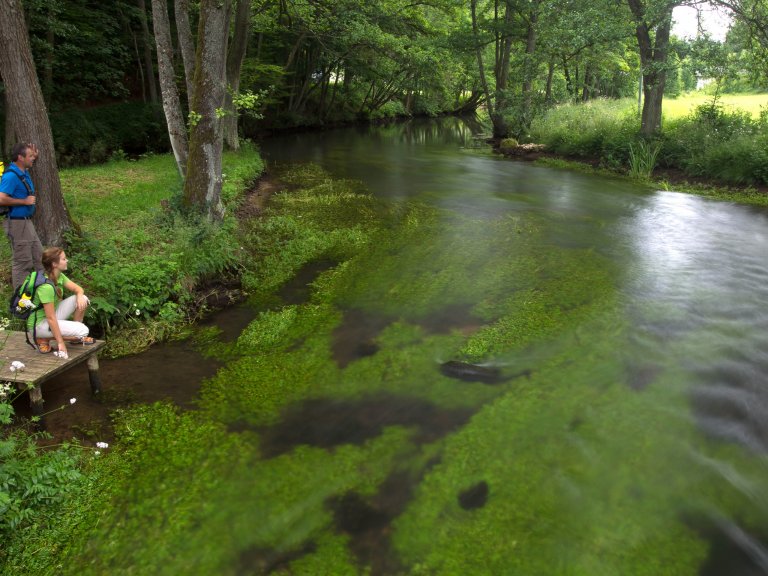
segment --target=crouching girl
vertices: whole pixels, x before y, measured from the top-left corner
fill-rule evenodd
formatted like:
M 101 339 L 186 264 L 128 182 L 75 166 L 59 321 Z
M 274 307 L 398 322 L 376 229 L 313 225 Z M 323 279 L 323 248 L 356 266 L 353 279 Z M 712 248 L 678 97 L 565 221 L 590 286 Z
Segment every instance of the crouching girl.
M 42 262 L 45 274 L 49 281 L 39 286 L 33 299 L 34 305 L 41 306 L 28 319 L 28 331 L 34 331 L 37 348 L 42 353 L 51 352 L 51 339 L 56 341 L 60 357 L 67 358 L 66 342 L 81 344 L 93 344 L 94 340 L 88 336 L 89 329 L 82 321 L 90 300 L 84 295 L 83 288 L 69 279 L 64 273 L 67 269 L 68 263 L 65 252 L 61 248 L 51 247 L 43 251 Z M 75 293 L 63 300 L 64 289 Z

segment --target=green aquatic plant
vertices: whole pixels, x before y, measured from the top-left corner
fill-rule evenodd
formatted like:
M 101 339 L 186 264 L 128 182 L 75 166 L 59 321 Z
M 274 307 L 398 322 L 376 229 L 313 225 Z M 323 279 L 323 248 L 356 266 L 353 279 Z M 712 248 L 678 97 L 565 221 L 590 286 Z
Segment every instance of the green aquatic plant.
M 656 166 L 658 156 L 662 148 L 662 143 L 658 141 L 649 141 L 642 139 L 634 143 L 630 143 L 629 148 L 629 173 L 632 178 L 644 180 L 650 179 Z

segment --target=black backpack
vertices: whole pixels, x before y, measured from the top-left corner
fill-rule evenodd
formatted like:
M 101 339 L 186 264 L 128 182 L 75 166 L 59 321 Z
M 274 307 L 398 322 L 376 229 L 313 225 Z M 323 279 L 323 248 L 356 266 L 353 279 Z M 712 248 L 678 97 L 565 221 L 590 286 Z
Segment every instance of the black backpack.
M 47 278 L 42 270 L 30 272 L 13 293 L 9 301 L 9 311 L 11 316 L 25 321 L 25 334 L 27 343 L 34 348 L 36 347 L 30 342 L 26 325 L 26 321 L 30 316 L 34 312 L 41 306 L 33 304 L 34 297 L 39 287 L 46 283 L 51 285 L 55 289 L 55 285 L 51 280 Z M 33 327 L 33 339 L 36 339 L 36 331 Z

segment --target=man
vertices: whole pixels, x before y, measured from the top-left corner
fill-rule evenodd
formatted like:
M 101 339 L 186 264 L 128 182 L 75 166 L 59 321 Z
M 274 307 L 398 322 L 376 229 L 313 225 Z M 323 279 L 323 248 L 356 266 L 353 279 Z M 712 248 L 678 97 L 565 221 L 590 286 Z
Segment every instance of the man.
M 11 150 L 11 164 L 0 181 L 0 206 L 8 206 L 10 209 L 3 224 L 12 249 L 12 282 L 14 288 L 20 285 L 30 271 L 41 268 L 42 246 L 31 219 L 36 209 L 36 199 L 33 182 L 28 172 L 38 155 L 36 146 L 24 143 L 17 143 Z

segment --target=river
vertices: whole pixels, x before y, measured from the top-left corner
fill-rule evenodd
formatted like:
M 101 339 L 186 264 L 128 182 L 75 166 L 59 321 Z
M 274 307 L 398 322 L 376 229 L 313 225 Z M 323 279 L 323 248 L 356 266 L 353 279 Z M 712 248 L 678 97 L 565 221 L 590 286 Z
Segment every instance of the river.
M 404 207 L 402 236 L 361 256 L 343 272 L 348 291 L 333 303 L 341 315 L 325 365 L 300 364 L 315 340 L 308 334 L 282 353 L 293 356 L 272 368 L 287 395 L 317 370 L 309 401 L 287 403 L 280 422 L 263 423 L 239 396 L 222 421 L 248 442 L 255 430 L 260 458 L 246 476 L 229 479 L 230 494 L 210 494 L 210 521 L 238 527 L 230 556 L 236 558 L 233 573 L 353 573 L 350 564 L 366 565 L 372 574 L 616 574 L 741 576 L 768 572 L 768 211 L 649 187 L 622 179 L 561 170 L 500 158 L 487 149 L 476 122 L 450 118 L 278 136 L 260 144 L 272 171 L 294 164 L 317 163 L 335 178 L 354 180 L 383 201 Z M 220 369 L 188 343 L 159 347 L 148 371 L 118 369 L 121 389 L 145 402 L 169 396 L 183 407 L 193 407 L 200 382 Z M 498 382 L 466 381 L 440 375 L 441 364 L 482 350 L 481 367 L 501 375 Z M 233 339 L 257 313 L 244 307 L 220 317 Z M 53 383 L 45 398 L 65 403 L 73 384 Z M 438 209 L 436 222 L 407 211 L 415 203 Z M 232 374 L 261 370 L 255 359 Z M 228 383 L 208 385 L 226 398 Z M 346 565 L 345 570 L 328 567 L 329 557 Z M 257 479 L 279 477 L 279 489 Z M 254 399 L 274 402 L 272 391 Z M 202 553 L 190 543 L 189 558 Z M 254 375 L 253 387 L 268 386 Z
M 547 430 L 553 424 L 542 416 L 541 429 L 528 429 L 532 436 L 556 442 L 571 442 L 602 480 L 586 481 L 563 470 L 569 463 L 551 462 L 553 473 L 564 477 L 545 488 L 571 493 L 574 514 L 585 514 L 577 523 L 594 521 L 623 522 L 622 514 L 658 514 L 660 535 L 634 534 L 637 551 L 659 549 L 664 515 L 673 515 L 709 543 L 702 551 L 701 574 L 712 575 L 768 574 L 768 469 L 765 465 L 768 448 L 768 211 L 630 183 L 625 180 L 552 169 L 496 157 L 483 145 L 478 126 L 454 118 L 380 128 L 358 128 L 284 136 L 264 143 L 264 154 L 272 164 L 316 162 L 337 177 L 362 181 L 375 195 L 394 201 L 417 200 L 445 208 L 447 223 L 454 213 L 477 218 L 478 228 L 503 215 L 535 221 L 540 228 L 533 253 L 546 253 L 548 249 L 595 253 L 606 260 L 616 289 L 616 305 L 625 312 L 624 325 L 611 352 L 625 368 L 621 376 L 629 392 L 645 398 L 635 412 L 621 416 L 648 419 L 647 426 L 669 428 L 669 436 L 650 436 L 634 445 L 615 446 L 607 431 L 558 435 Z M 665 484 L 692 485 L 696 476 L 709 478 L 718 495 L 671 492 L 654 504 L 646 494 Z M 615 375 L 603 369 L 598 351 L 590 375 L 596 387 L 607 386 Z M 503 242 L 488 232 L 487 242 L 473 254 L 479 261 L 490 260 Z M 564 556 L 585 554 L 575 535 L 557 541 Z M 578 406 L 579 422 L 611 411 L 610 406 Z M 637 459 L 636 479 L 620 478 L 623 459 Z M 699 436 L 677 437 L 675 420 L 689 422 Z M 454 247 L 451 224 L 435 242 Z M 746 519 L 733 517 L 733 500 L 741 502 L 734 508 L 750 510 Z M 648 499 L 647 504 L 627 504 L 627 498 Z M 669 392 L 652 395 L 647 390 L 664 386 Z M 683 574 L 670 567 L 650 573 Z M 509 452 L 514 453 L 517 439 L 510 437 Z M 514 475 L 507 481 L 527 486 Z M 552 407 L 553 419 L 561 416 L 561 410 Z M 447 547 L 454 540 L 436 537 Z M 516 357 L 495 359 L 499 362 L 520 360 Z M 564 384 L 569 378 L 567 371 L 559 374 Z M 578 335 L 588 341 L 590 333 Z

